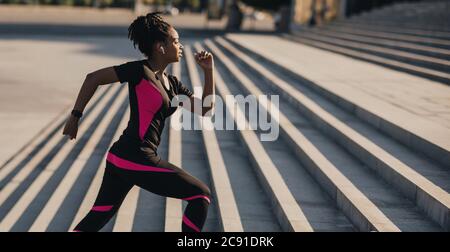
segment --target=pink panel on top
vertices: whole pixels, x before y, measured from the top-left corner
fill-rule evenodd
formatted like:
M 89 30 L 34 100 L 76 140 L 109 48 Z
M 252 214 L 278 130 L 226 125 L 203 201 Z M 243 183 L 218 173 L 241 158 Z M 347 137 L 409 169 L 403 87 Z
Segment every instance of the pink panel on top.
M 107 160 L 116 166 L 123 169 L 138 171 L 144 171 L 163 172 L 174 172 L 176 171 L 170 169 L 151 166 L 139 164 L 119 157 L 108 151 Z
M 137 97 L 138 108 L 139 118 L 139 136 L 142 141 L 145 134 L 153 118 L 155 113 L 159 110 L 163 102 L 162 96 L 158 89 L 151 83 L 147 79 L 142 79 L 140 83 L 136 85 L 135 89 Z

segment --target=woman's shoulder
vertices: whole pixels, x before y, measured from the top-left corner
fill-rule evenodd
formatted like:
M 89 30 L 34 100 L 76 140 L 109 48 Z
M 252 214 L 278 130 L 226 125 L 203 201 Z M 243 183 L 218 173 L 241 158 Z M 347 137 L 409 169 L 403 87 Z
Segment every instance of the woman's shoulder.
M 118 65 L 125 65 L 125 64 L 129 65 L 144 64 L 145 60 L 146 59 L 135 59 L 131 60 L 125 61 L 121 63 L 118 63 Z
M 133 60 L 114 66 L 115 71 L 121 83 L 126 82 L 133 82 L 133 80 L 135 80 L 139 79 L 143 72 L 143 68 L 142 65 L 144 60 Z
M 142 64 L 143 65 L 145 60 L 130 60 L 132 61 L 127 61 L 123 63 L 120 63 L 114 66 L 117 69 L 122 69 L 127 71 L 131 71 L 135 70 L 139 68 L 142 68 Z
M 127 63 L 138 66 L 143 66 L 145 64 L 146 60 L 144 59 L 139 59 L 135 60 L 129 61 Z

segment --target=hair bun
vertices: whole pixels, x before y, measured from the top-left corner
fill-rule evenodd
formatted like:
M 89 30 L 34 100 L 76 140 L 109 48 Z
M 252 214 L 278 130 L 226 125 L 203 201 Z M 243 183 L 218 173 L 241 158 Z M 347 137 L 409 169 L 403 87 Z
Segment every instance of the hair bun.
M 145 15 L 139 16 L 132 22 L 128 29 L 128 36 L 130 40 L 132 40 L 134 47 L 139 46 L 139 50 L 148 56 L 151 54 L 151 48 L 153 44 L 157 41 L 165 41 L 168 36 L 168 31 L 171 26 L 166 22 L 163 19 L 159 14 L 162 12 L 152 12 Z
M 163 13 L 161 12 L 151 12 L 146 15 L 147 20 L 150 21 L 152 26 L 157 26 L 159 22 L 164 22 L 163 18 L 159 15 Z

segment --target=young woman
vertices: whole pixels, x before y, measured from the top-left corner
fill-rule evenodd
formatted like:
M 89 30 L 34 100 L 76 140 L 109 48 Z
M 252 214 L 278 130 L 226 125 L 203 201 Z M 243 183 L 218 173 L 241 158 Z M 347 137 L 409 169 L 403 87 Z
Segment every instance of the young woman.
M 130 189 L 135 185 L 162 196 L 186 200 L 188 203 L 183 216 L 182 225 L 182 232 L 200 232 L 204 224 L 211 199 L 210 189 L 202 182 L 182 169 L 160 158 L 157 151 L 165 119 L 173 114 L 177 108 L 171 106 L 170 102 L 174 96 L 184 95 L 188 97 L 192 105 L 189 109 L 193 112 L 205 116 L 214 106 L 213 102 L 196 110 L 193 104 L 204 104 L 198 98 L 194 98 L 191 91 L 174 76 L 164 72 L 168 64 L 179 61 L 182 54 L 182 45 L 179 40 L 178 34 L 174 27 L 165 22 L 157 13 L 150 13 L 144 16 L 139 16 L 129 27 L 129 32 L 128 36 L 147 58 L 143 60 L 133 61 L 99 70 L 88 74 L 83 84 L 70 117 L 67 121 L 63 133 L 71 139 L 75 139 L 77 134 L 78 122 L 86 105 L 93 95 L 98 86 L 119 81 L 123 83 L 127 82 L 129 87 L 130 119 L 127 127 L 119 139 L 112 145 L 107 154 L 105 171 L 101 187 L 93 207 L 75 228 L 74 231 L 98 231 L 114 216 Z M 203 51 L 195 54 L 196 61 L 204 72 L 205 82 L 202 100 L 210 95 L 214 96 L 213 56 L 209 52 Z

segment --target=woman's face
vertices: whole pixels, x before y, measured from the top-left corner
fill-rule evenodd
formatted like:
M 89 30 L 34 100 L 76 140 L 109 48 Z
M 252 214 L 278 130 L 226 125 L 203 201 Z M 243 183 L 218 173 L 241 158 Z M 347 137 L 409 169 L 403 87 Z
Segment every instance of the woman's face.
M 179 36 L 177 32 L 174 28 L 170 28 L 169 32 L 169 36 L 166 44 L 165 45 L 163 44 L 164 49 L 165 53 L 163 55 L 167 60 L 170 63 L 175 62 L 179 62 L 182 56 L 183 50 L 182 52 L 183 46 L 179 40 Z

